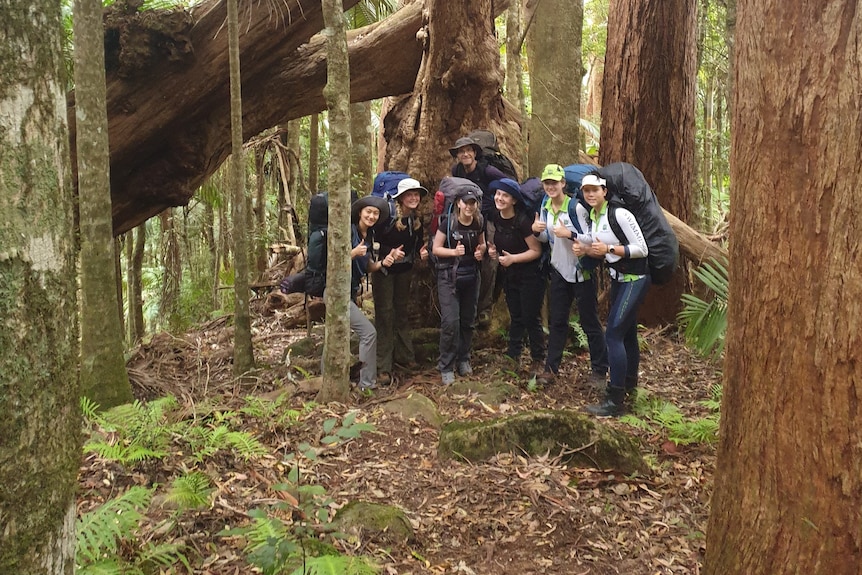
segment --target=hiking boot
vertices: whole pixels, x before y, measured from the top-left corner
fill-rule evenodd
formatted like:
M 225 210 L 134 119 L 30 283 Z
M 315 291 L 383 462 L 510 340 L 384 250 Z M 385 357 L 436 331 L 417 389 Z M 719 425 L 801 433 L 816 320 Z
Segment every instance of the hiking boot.
M 531 365 L 529 372 L 531 378 L 533 377 L 537 377 L 545 371 L 545 366 L 543 360 L 533 359 Z
M 472 367 L 468 361 L 464 361 L 459 363 L 457 369 L 458 374 L 462 376 L 468 376 L 473 374 Z
M 597 372 L 593 371 L 587 378 L 587 385 L 591 388 L 598 391 L 604 390 L 607 386 L 607 378 L 605 373 Z
M 387 386 L 391 385 L 392 381 L 392 375 L 388 372 L 385 372 L 378 374 L 377 381 L 378 385 Z
M 454 372 L 450 371 L 441 372 L 441 381 L 443 385 L 449 385 L 453 384 L 455 380 L 455 376 Z
M 624 414 L 625 410 L 624 402 L 625 398 L 625 390 L 621 388 L 612 388 L 608 387 L 606 398 L 598 404 L 586 406 L 586 411 L 591 414 L 598 417 L 617 417 Z
M 360 382 L 357 387 L 362 392 L 369 391 L 373 390 L 377 388 L 377 383 L 373 382 L 368 383 L 364 383 Z
M 544 387 L 548 387 L 554 384 L 556 377 L 554 373 L 547 369 L 537 377 L 536 380 L 537 385 Z

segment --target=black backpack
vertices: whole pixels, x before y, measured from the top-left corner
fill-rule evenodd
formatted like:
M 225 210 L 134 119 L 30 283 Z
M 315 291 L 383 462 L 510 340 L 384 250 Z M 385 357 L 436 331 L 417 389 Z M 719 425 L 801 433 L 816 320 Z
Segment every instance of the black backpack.
M 311 197 L 308 213 L 308 247 L 306 257 L 305 280 L 304 291 L 309 295 L 322 297 L 326 282 L 327 251 L 328 211 L 328 192 L 320 192 Z
M 487 130 L 475 130 L 466 136 L 471 139 L 482 148 L 482 156 L 488 164 L 494 166 L 502 172 L 516 181 L 520 181 L 513 163 L 509 158 L 500 151 L 495 134 Z
M 629 163 L 619 162 L 601 168 L 597 171 L 606 181 L 609 202 L 608 221 L 615 235 L 621 239 L 625 237 L 615 216 L 615 207 L 624 207 L 633 214 L 640 227 L 648 246 L 648 271 L 654 284 L 660 285 L 669 282 L 678 267 L 679 251 L 678 241 L 663 212 L 656 196 L 639 169 Z M 625 259 L 613 265 L 615 269 L 622 273 L 647 273 L 636 268 L 642 263 L 635 259 Z

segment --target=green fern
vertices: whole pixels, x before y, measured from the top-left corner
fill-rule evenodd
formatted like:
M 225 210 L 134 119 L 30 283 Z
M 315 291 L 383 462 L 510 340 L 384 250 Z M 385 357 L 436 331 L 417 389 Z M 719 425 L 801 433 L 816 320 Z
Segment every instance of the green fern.
M 375 575 L 379 572 L 378 568 L 367 559 L 362 557 L 352 557 L 340 555 L 324 555 L 316 557 L 306 557 L 304 563 L 291 572 L 291 575 Z
M 718 410 L 720 402 L 720 386 L 714 386 L 711 390 L 711 399 L 699 403 L 712 411 L 709 415 L 694 419 L 687 419 L 677 406 L 658 398 L 651 397 L 642 390 L 637 396 L 632 409 L 632 413 L 622 417 L 621 421 L 642 430 L 655 433 L 665 430 L 669 439 L 678 445 L 686 445 L 694 443 L 714 443 L 718 437 L 720 415 Z
M 724 340 L 727 324 L 727 311 L 729 288 L 728 264 L 726 260 L 719 262 L 712 259 L 712 263 L 705 263 L 693 272 L 714 295 L 708 302 L 690 294 L 683 294 L 682 299 L 684 307 L 678 315 L 679 322 L 685 327 L 685 335 L 687 342 L 703 355 L 717 357 L 722 354 L 724 347 Z
M 122 495 L 106 502 L 101 506 L 82 516 L 78 523 L 76 557 L 80 566 L 103 559 L 104 555 L 111 556 L 118 555 L 120 540 L 131 538 L 142 517 L 142 512 L 147 509 L 152 497 L 153 490 L 137 486 L 131 488 Z M 105 564 L 106 569 L 111 568 Z
M 107 460 L 116 462 L 124 466 L 132 465 L 149 460 L 158 460 L 168 455 L 167 449 L 155 449 L 133 443 L 124 443 L 110 444 L 102 439 L 94 439 L 89 441 L 84 445 L 83 450 L 85 453 L 94 452 L 101 458 Z
M 210 479 L 207 475 L 201 472 L 193 472 L 177 478 L 173 482 L 166 495 L 166 501 L 176 504 L 181 509 L 191 509 L 204 508 L 210 506 L 212 494 L 215 490 L 212 486 Z

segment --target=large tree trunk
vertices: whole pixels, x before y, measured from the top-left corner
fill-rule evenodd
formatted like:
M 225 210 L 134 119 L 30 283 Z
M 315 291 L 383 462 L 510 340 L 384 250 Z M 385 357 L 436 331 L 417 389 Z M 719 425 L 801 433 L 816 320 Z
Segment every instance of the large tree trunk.
M 123 354 L 122 307 L 117 295 L 117 285 L 115 243 L 112 232 L 109 180 L 109 153 L 105 96 L 104 56 L 102 26 L 102 5 L 100 0 L 76 0 L 74 26 L 75 48 L 75 75 L 77 94 L 78 135 L 77 142 L 79 217 L 81 240 L 81 392 L 104 409 L 132 401 L 133 397 Z
M 820 0 L 791 6 L 780 0 L 740 0 L 735 65 L 731 175 L 734 182 L 729 310 L 720 442 L 704 573 L 708 575 L 857 575 L 862 564 L 862 374 L 862 304 L 862 252 L 858 239 L 862 233 L 862 208 L 857 197 L 862 184 L 862 81 L 859 71 L 862 13 L 856 0 Z
M 529 123 L 529 158 L 530 174 L 538 175 L 546 164 L 555 163 L 566 165 L 577 162 L 581 148 L 580 113 L 580 83 L 583 72 L 581 49 L 583 14 L 583 3 L 570 0 L 543 0 L 537 5 L 527 40 L 527 47 L 530 64 L 532 111 Z
M 4 222 L 0 242 L 0 317 L 0 489 L 0 574 L 71 575 L 74 569 L 75 531 L 75 497 L 78 470 L 81 460 L 81 424 L 79 402 L 75 245 L 73 233 L 73 201 L 64 110 L 60 96 L 64 88 L 60 2 L 45 0 L 14 0 L 3 4 L 3 40 L 0 44 L 0 114 L 2 125 L 0 132 L 0 221 Z
M 607 51 L 605 61 L 600 154 L 602 165 L 622 160 L 637 165 L 643 172 L 665 208 L 684 221 L 690 220 L 692 188 L 694 184 L 696 37 L 696 5 L 692 2 L 669 2 L 665 0 L 612 0 L 609 10 Z M 639 316 L 641 322 L 649 324 L 674 322 L 685 285 L 685 272 L 681 270 L 668 285 L 652 287 Z

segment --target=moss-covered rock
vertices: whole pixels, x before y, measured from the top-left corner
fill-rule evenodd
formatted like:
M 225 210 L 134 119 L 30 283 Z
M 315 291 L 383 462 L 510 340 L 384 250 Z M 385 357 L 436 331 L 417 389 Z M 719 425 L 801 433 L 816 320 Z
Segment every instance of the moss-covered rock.
M 454 422 L 445 425 L 441 431 L 437 455 L 442 459 L 458 458 L 473 461 L 482 461 L 498 453 L 512 451 L 538 456 L 549 452 L 553 455 L 563 450 L 574 452 L 566 456 L 566 461 L 575 466 L 615 469 L 624 473 L 644 472 L 648 469 L 640 454 L 638 438 L 599 423 L 595 419 L 572 411 L 541 411 L 520 414 L 483 422 Z
M 417 393 L 412 393 L 407 397 L 398 399 L 388 402 L 383 405 L 383 409 L 387 412 L 397 414 L 406 419 L 420 418 L 438 430 L 442 426 L 443 420 L 437 409 L 436 405 L 432 400 L 421 394 Z
M 339 510 L 333 520 L 334 526 L 344 532 L 356 536 L 362 539 L 369 539 L 379 544 L 406 543 L 414 540 L 414 532 L 411 524 L 403 510 L 394 506 L 358 501 L 349 503 Z

